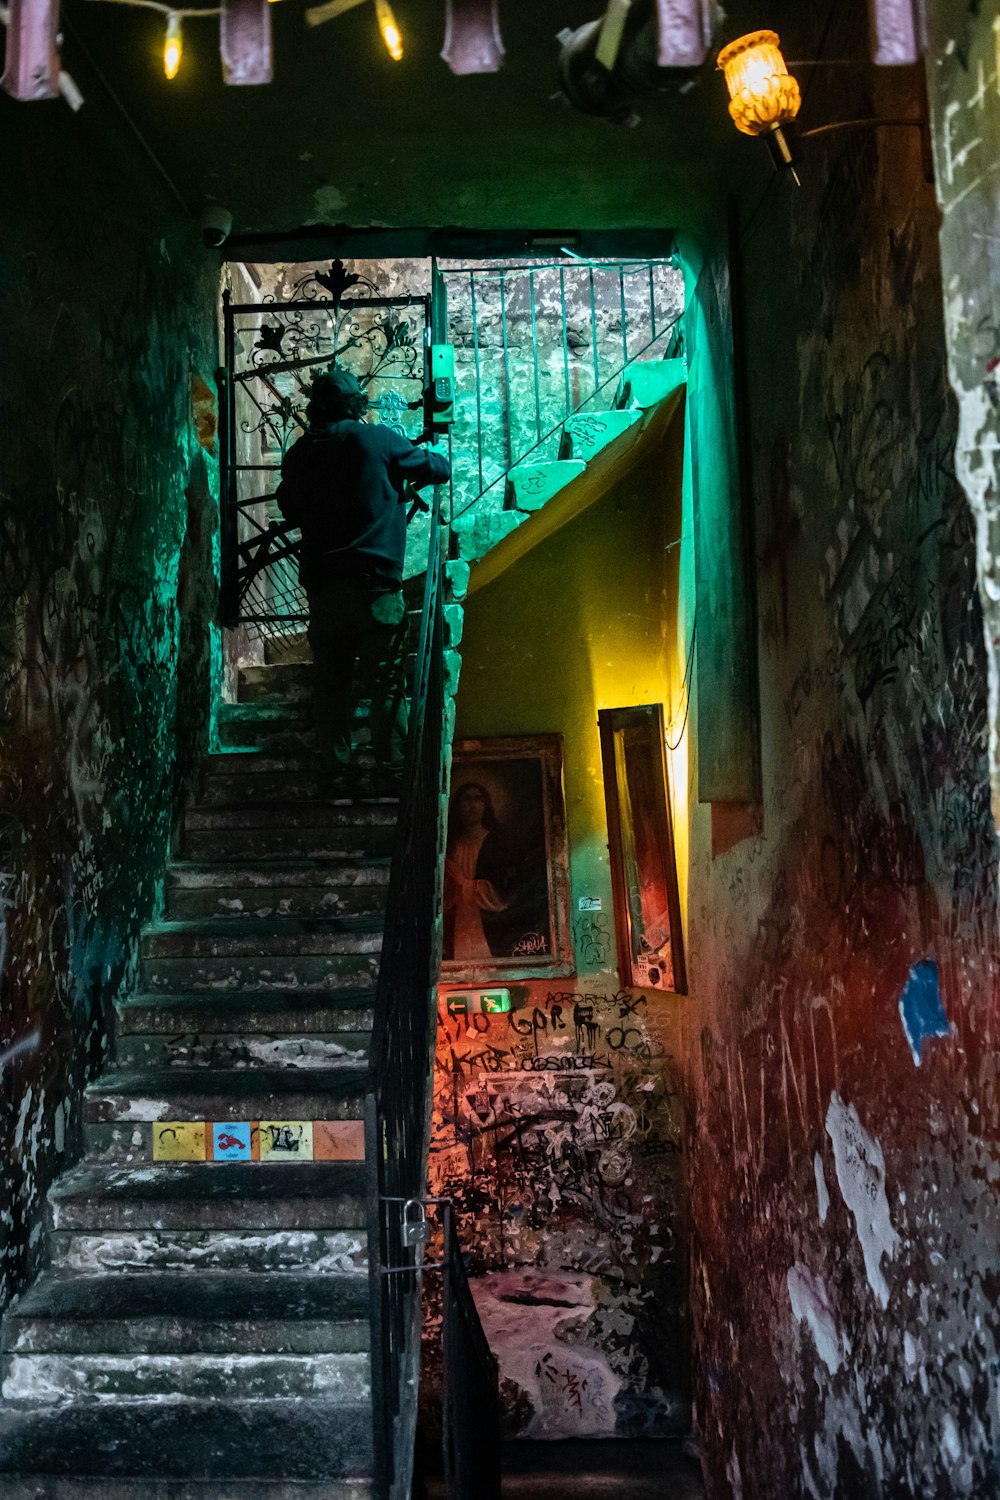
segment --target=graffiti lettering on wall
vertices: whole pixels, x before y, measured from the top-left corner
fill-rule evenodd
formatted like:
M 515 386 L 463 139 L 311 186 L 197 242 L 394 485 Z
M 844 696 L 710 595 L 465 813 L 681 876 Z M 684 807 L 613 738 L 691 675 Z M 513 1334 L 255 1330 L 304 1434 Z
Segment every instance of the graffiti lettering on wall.
M 463 1241 L 474 1253 L 475 1289 L 500 1358 L 509 1430 L 544 1435 L 671 1430 L 684 1406 L 682 1128 L 679 1081 L 668 1019 L 647 1017 L 647 997 L 626 992 L 523 989 L 507 1016 L 449 1016 L 444 1004 L 439 1022 L 434 1128 L 430 1172 L 433 1191 L 455 1199 Z M 533 1317 L 513 1319 L 506 1309 L 523 1302 L 525 1277 L 530 1280 Z M 568 1278 L 582 1313 L 567 1319 L 564 1295 Z M 659 1302 L 655 1334 L 650 1309 Z M 549 1332 L 539 1332 L 552 1310 Z

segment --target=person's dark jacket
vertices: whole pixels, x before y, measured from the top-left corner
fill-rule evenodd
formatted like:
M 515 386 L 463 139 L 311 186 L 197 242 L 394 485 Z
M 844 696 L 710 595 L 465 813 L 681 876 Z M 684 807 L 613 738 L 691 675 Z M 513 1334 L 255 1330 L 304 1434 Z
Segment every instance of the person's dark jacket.
M 302 530 L 300 578 L 307 589 L 324 578 L 365 577 L 397 587 L 401 580 L 406 541 L 406 485 L 421 487 L 445 482 L 450 476 L 450 465 L 443 456 L 420 447 L 386 427 L 347 419 L 305 433 L 286 453 L 275 498 L 284 519 Z

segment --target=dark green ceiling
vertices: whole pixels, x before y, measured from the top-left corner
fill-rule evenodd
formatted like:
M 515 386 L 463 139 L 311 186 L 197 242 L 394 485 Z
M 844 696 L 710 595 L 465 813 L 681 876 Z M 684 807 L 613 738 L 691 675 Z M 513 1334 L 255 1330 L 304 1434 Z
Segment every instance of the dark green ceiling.
M 273 6 L 275 81 L 267 87 L 227 87 L 222 83 L 216 20 L 186 21 L 183 66 L 173 83 L 162 76 L 163 18 L 152 11 L 92 0 L 66 0 L 63 62 L 87 94 L 85 109 L 128 131 L 127 116 L 194 213 L 210 197 L 233 211 L 234 235 L 271 237 L 314 226 L 462 226 L 470 228 L 662 228 L 693 225 L 716 200 L 715 170 L 720 154 L 738 144 L 726 113 L 724 81 L 709 68 L 687 93 L 649 97 L 640 103 L 641 124 L 631 130 L 583 115 L 551 99 L 558 89 L 556 32 L 596 17 L 601 0 L 499 0 L 506 59 L 498 74 L 455 78 L 439 56 L 444 34 L 444 0 L 393 0 L 407 48 L 403 62 L 392 63 L 379 40 L 372 6 L 364 5 L 314 30 L 303 22 L 303 0 L 285 0 Z M 725 36 L 772 19 L 776 11 L 741 1 L 730 6 Z M 12 106 L 22 111 L 66 109 L 60 103 Z M 93 72 L 96 65 L 122 110 Z

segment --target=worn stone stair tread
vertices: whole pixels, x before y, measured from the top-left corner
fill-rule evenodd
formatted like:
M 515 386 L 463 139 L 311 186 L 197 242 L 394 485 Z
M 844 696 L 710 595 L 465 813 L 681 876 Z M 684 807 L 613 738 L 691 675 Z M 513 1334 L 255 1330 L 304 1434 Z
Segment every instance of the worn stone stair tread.
M 325 1120 L 357 1117 L 343 1114 L 345 1107 L 360 1106 L 367 1080 L 365 1068 L 346 1067 L 300 1070 L 262 1068 L 250 1069 L 181 1068 L 171 1067 L 107 1073 L 88 1087 L 84 1098 L 83 1113 L 85 1122 L 118 1121 L 132 1123 L 163 1120 L 226 1121 L 255 1120 Z
M 259 1163 L 177 1163 L 105 1168 L 87 1163 L 74 1169 L 49 1189 L 48 1206 L 50 1225 L 56 1230 L 156 1229 L 161 1230 L 213 1229 L 251 1232 L 262 1229 L 294 1227 L 301 1230 L 359 1228 L 367 1225 L 365 1164 L 350 1162 L 291 1163 L 277 1167 Z
M 294 886 L 320 883 L 335 886 L 338 880 L 348 881 L 355 875 L 379 876 L 379 884 L 387 880 L 391 859 L 386 855 L 373 854 L 369 856 L 345 856 L 339 859 L 281 857 L 265 867 L 238 857 L 195 860 L 173 860 L 167 870 L 168 885 L 184 888 L 245 885 L 249 887 Z
M 370 914 L 337 914 L 326 916 L 294 916 L 280 919 L 279 931 L 287 935 L 311 935 L 327 933 L 381 931 L 384 922 Z M 172 921 L 162 921 L 146 926 L 143 937 L 176 936 L 184 935 L 201 936 L 217 935 L 231 937 L 231 925 L 223 918 L 213 916 Z M 277 918 L 248 918 L 244 925 L 245 936 L 270 937 L 274 932 Z
M 344 1029 L 363 1029 L 372 1025 L 375 989 L 345 989 L 341 991 L 294 990 L 169 993 L 141 993 L 117 1002 L 118 1033 L 132 1035 L 245 1030 L 251 1033 L 282 1031 L 290 1033 L 340 1029 L 348 1019 L 352 1023 Z
M 208 1272 L 186 1279 L 181 1286 L 170 1273 L 147 1273 L 128 1276 L 80 1275 L 49 1270 L 19 1297 L 5 1316 L 3 1349 L 13 1349 L 22 1325 L 66 1319 L 84 1323 L 109 1322 L 120 1319 L 164 1318 L 178 1321 L 234 1323 L 265 1320 L 273 1322 L 285 1319 L 322 1320 L 367 1325 L 370 1307 L 368 1287 L 362 1278 L 346 1276 Z
M 246 957 L 250 958 L 293 957 L 320 954 L 377 953 L 381 945 L 384 922 L 380 911 L 318 916 L 309 914 L 254 916 L 248 915 L 236 926 L 230 918 L 218 915 L 159 923 L 146 928 L 141 939 L 141 953 L 144 958 Z
M 350 1276 L 205 1272 L 178 1283 L 177 1275 L 166 1272 L 129 1275 L 76 1275 L 62 1271 L 45 1273 L 38 1283 L 9 1310 L 4 1321 L 3 1354 L 18 1358 L 30 1384 L 30 1359 L 40 1357 L 165 1355 L 173 1359 L 204 1355 L 245 1357 L 368 1354 L 370 1343 L 368 1291 L 362 1277 Z
M 238 747 L 224 745 L 210 752 L 202 762 L 202 777 L 209 778 L 218 775 L 229 777 L 246 774 L 255 775 L 316 774 L 320 773 L 320 760 L 318 752 L 313 746 L 297 744 L 294 750 L 278 751 L 270 747 L 253 745 Z M 354 758 L 363 765 L 369 759 L 368 752 L 356 751 Z
M 72 1402 L 53 1408 L 0 1411 L 0 1476 L 5 1500 L 10 1493 L 6 1476 L 28 1474 L 80 1477 L 221 1480 L 236 1479 L 281 1481 L 368 1478 L 372 1463 L 370 1406 L 336 1402 L 277 1398 L 267 1401 L 149 1401 L 117 1406 L 108 1403 Z M 205 1500 L 219 1500 L 219 1489 L 208 1487 Z
M 238 827 L 257 829 L 281 827 L 320 827 L 389 826 L 396 822 L 399 798 L 385 797 L 359 797 L 353 800 L 346 798 L 339 800 L 242 802 L 220 805 L 195 805 L 187 809 L 185 823 L 187 830 L 216 829 Z

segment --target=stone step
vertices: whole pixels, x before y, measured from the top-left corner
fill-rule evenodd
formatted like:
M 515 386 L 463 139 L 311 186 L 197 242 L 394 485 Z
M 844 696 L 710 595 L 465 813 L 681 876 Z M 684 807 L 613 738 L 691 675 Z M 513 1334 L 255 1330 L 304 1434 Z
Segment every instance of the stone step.
M 332 1230 L 274 1229 L 180 1230 L 167 1228 L 124 1230 L 119 1226 L 105 1232 L 49 1231 L 48 1247 L 56 1269 L 103 1276 L 130 1276 L 159 1270 L 195 1278 L 215 1272 L 264 1274 L 352 1275 L 367 1284 L 367 1226 Z
M 375 1493 L 373 1481 L 357 1479 L 271 1481 L 260 1479 L 226 1481 L 221 1479 L 178 1481 L 144 1478 L 127 1479 L 70 1477 L 48 1474 L 10 1476 L 0 1472 L 3 1500 L 371 1500 Z M 66 1407 L 54 1409 L 61 1414 Z
M 365 1230 L 367 1225 L 364 1164 L 349 1163 L 299 1163 L 275 1168 L 256 1162 L 203 1164 L 187 1163 L 145 1164 L 139 1167 L 103 1167 L 85 1164 L 70 1171 L 51 1188 L 48 1197 L 49 1225 L 56 1232 L 143 1231 L 170 1234 L 175 1231 L 235 1231 L 242 1237 L 263 1230 Z
M 381 949 L 383 924 L 380 913 L 306 918 L 289 916 L 264 918 L 250 917 L 239 923 L 226 919 L 212 918 L 160 923 L 149 927 L 142 933 L 140 950 L 143 960 L 168 958 L 293 957 L 312 955 L 377 954 Z
M 253 1069 L 213 1068 L 167 1068 L 109 1072 L 88 1087 L 83 1100 L 84 1139 L 99 1148 L 102 1137 L 97 1127 L 122 1123 L 151 1143 L 153 1124 L 167 1122 L 323 1121 L 360 1119 L 367 1078 L 366 1068 L 342 1066 L 334 1068 L 291 1069 L 262 1067 Z M 132 1143 L 142 1152 L 137 1139 Z
M 657 405 L 687 381 L 687 364 L 683 357 L 669 359 L 638 361 L 629 364 L 622 373 L 616 397 L 616 405 L 620 407 L 632 406 L 645 410 Z
M 189 1355 L 234 1352 L 245 1355 L 271 1355 L 369 1353 L 369 1291 L 362 1277 L 210 1272 L 178 1282 L 178 1275 L 143 1273 L 131 1276 L 81 1275 L 49 1270 L 17 1300 L 4 1319 L 2 1352 L 8 1355 L 135 1354 Z
M 204 917 L 237 918 L 277 916 L 318 916 L 383 911 L 389 883 L 390 861 L 387 855 L 334 861 L 292 860 L 266 865 L 249 864 L 244 860 L 188 862 L 176 861 L 167 868 L 165 887 L 165 916 L 170 922 Z
M 360 1068 L 366 1065 L 370 1040 L 370 1029 L 358 1031 L 316 1032 L 304 1036 L 258 1033 L 248 1035 L 240 1031 L 225 1033 L 196 1031 L 174 1035 L 118 1035 L 116 1042 L 116 1065 L 127 1070 L 174 1068 L 241 1069 L 279 1068 L 293 1070 L 330 1069 L 340 1067 Z
M 272 802 L 313 801 L 342 801 L 338 774 L 321 771 L 317 763 L 296 769 L 237 771 L 228 768 L 206 768 L 202 774 L 198 803 L 206 807 L 245 802 L 261 805 Z M 361 769 L 374 773 L 374 759 L 370 752 L 355 752 L 352 764 Z M 234 752 L 230 755 L 249 758 L 255 754 L 273 765 L 275 758 L 262 752 Z M 297 761 L 307 761 L 309 756 L 288 757 Z
M 50 1408 L 0 1411 L 0 1490 L 5 1500 L 299 1500 L 367 1500 L 372 1462 L 372 1418 L 368 1405 L 282 1398 L 271 1401 L 197 1401 L 133 1403 L 71 1402 Z
M 305 699 L 312 694 L 315 669 L 311 662 L 277 663 L 244 667 L 239 670 L 237 691 L 239 703 L 258 702 L 264 700 L 282 699 L 289 701 Z
M 625 408 L 574 414 L 565 422 L 560 442 L 559 459 L 576 458 L 586 462 L 628 430 L 642 416 L 639 408 Z
M 238 1398 L 266 1402 L 279 1398 L 361 1402 L 371 1398 L 369 1352 L 288 1356 L 229 1352 L 220 1355 L 92 1354 L 7 1355 L 0 1358 L 0 1398 L 9 1405 L 21 1406 L 89 1399 L 119 1403 L 185 1399 L 202 1400 Z
M 272 1037 L 371 1031 L 375 996 L 373 988 L 345 989 L 339 992 L 291 990 L 273 990 L 163 994 L 141 993 L 117 1003 L 116 1037 L 159 1035 L 169 1040 L 183 1033 L 261 1035 Z
M 235 955 L 175 956 L 148 958 L 143 962 L 143 975 L 146 989 L 151 992 L 230 991 L 267 991 L 296 989 L 334 991 L 371 987 L 377 979 L 379 936 L 361 945 L 363 951 L 334 953 L 242 956 Z
M 355 800 L 345 798 L 338 802 L 310 802 L 258 803 L 245 801 L 221 806 L 191 806 L 186 810 L 184 824 L 187 833 L 203 830 L 240 829 L 252 834 L 271 829 L 336 829 L 359 830 L 366 835 L 370 830 L 393 829 L 397 821 L 398 803 L 394 798 Z
M 220 746 L 232 748 L 258 746 L 269 747 L 275 752 L 301 753 L 302 748 L 315 750 L 313 703 L 310 698 L 300 701 L 266 701 L 247 703 L 224 704 L 219 708 L 218 731 Z M 355 708 L 352 737 L 356 744 L 365 744 L 369 742 L 367 701 L 361 700 Z
M 288 857 L 305 859 L 352 860 L 392 854 L 395 835 L 394 821 L 361 823 L 324 823 L 289 817 L 281 824 L 230 823 L 219 826 L 187 827 L 183 839 L 183 856 L 192 861 L 214 861 L 222 859 L 246 860 L 250 854 L 264 869 L 267 864 L 287 861 Z
M 541 509 L 547 501 L 584 471 L 586 464 L 583 458 L 565 458 L 551 461 L 522 463 L 511 469 L 507 478 L 504 504 L 507 510 L 534 511 Z

